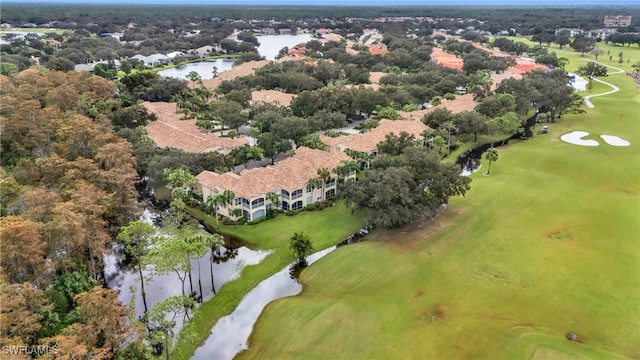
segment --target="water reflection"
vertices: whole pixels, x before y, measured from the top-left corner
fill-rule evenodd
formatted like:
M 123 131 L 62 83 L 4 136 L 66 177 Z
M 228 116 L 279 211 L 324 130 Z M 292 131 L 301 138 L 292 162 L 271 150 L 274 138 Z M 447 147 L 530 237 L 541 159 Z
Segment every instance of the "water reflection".
M 257 49 L 259 54 L 269 60 L 274 60 L 281 49 L 285 47 L 292 48 L 299 44 L 309 42 L 312 38 L 312 34 L 297 34 L 295 35 L 261 35 L 257 37 L 258 41 L 260 44 Z
M 258 318 L 265 306 L 274 300 L 281 298 L 295 295 L 301 292 L 302 287 L 296 279 L 292 279 L 289 265 L 279 272 L 264 280 L 260 283 L 245 296 L 233 313 L 220 319 L 213 328 L 209 337 L 203 346 L 197 349 L 192 359 L 198 360 L 221 359 L 233 359 L 239 352 L 248 348 L 248 339 Z M 307 257 L 308 266 L 337 248 L 335 246 L 315 253 Z
M 172 77 L 184 80 L 188 79 L 186 75 L 193 71 L 197 72 L 201 77 L 204 80 L 213 78 L 214 68 L 216 66 L 218 74 L 224 71 L 232 70 L 234 59 L 222 58 L 220 59 L 210 60 L 185 64 L 157 72 L 158 74 L 167 77 Z
M 245 247 L 233 248 L 228 245 L 211 255 L 211 249 L 200 259 L 191 261 L 192 269 L 193 289 L 190 289 L 189 282 L 185 282 L 185 290 L 187 294 L 194 291 L 206 301 L 214 297 L 214 289 L 218 289 L 225 283 L 239 278 L 243 268 L 250 265 L 258 265 L 271 251 L 255 251 Z M 139 275 L 134 269 L 128 269 L 122 261 L 123 248 L 116 245 L 112 255 L 105 256 L 105 271 L 108 287 L 119 292 L 118 296 L 122 303 L 134 309 L 136 318 L 142 317 L 144 313 L 144 306 L 141 293 Z M 150 309 L 157 303 L 166 299 L 171 296 L 182 294 L 182 284 L 175 273 L 158 274 L 148 269 L 142 272 L 145 279 L 145 286 L 147 303 Z M 141 219 L 153 225 L 158 231 L 162 233 L 160 215 L 146 209 Z M 199 295 L 198 277 L 201 281 L 203 294 Z M 177 328 L 173 330 L 177 333 L 180 329 L 182 320 L 180 318 Z M 198 275 L 198 261 L 201 271 Z

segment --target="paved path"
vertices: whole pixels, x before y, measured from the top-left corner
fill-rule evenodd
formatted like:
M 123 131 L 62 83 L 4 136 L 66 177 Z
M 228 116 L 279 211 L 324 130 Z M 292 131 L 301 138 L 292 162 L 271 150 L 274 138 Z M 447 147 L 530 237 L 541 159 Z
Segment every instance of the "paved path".
M 583 99 L 585 103 L 588 108 L 594 108 L 595 106 L 591 102 L 589 98 L 602 96 L 611 94 L 619 91 L 618 87 L 612 84 L 603 81 L 598 79 L 592 79 L 595 81 L 608 86 L 612 88 L 612 90 L 607 92 L 591 95 L 585 96 Z M 609 68 L 615 69 L 616 71 L 607 73 L 610 75 L 617 74 L 621 73 L 625 73 L 623 69 L 618 68 L 608 65 L 596 61 L 592 61 Z

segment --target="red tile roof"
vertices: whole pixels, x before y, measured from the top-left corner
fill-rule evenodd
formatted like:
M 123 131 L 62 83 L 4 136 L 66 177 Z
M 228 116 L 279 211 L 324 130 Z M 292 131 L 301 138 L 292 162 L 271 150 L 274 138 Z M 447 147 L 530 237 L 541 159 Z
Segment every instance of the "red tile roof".
M 408 120 L 390 120 L 382 119 L 377 127 L 361 134 L 356 134 L 345 136 L 341 136 L 333 138 L 321 135 L 321 139 L 324 144 L 332 148 L 333 151 L 342 151 L 346 148 L 357 151 L 367 152 L 368 153 L 376 150 L 379 143 L 385 140 L 385 135 L 393 133 L 398 136 L 403 131 L 413 135 L 417 138 L 420 138 L 422 133 L 428 127 L 420 121 L 416 120 L 412 121 Z
M 169 147 L 178 149 L 187 152 L 198 153 L 210 151 L 226 152 L 231 149 L 243 146 L 248 143 L 247 139 L 243 137 L 233 139 L 217 136 L 195 125 L 196 120 L 179 120 L 184 114 L 176 114 L 176 103 L 158 102 L 144 102 L 142 105 L 151 113 L 157 115 L 157 120 L 149 123 L 146 127 L 149 138 L 155 142 L 157 146 L 162 148 Z
M 230 172 L 219 174 L 208 171 L 204 171 L 196 176 L 199 185 L 220 191 L 231 190 L 236 196 L 248 199 L 274 191 L 283 189 L 292 192 L 305 186 L 311 178 L 318 178 L 317 171 L 322 168 L 326 168 L 330 171 L 345 161 L 351 160 L 345 153 L 334 153 L 303 147 L 299 147 L 294 155 L 271 166 L 244 170 L 237 174 Z

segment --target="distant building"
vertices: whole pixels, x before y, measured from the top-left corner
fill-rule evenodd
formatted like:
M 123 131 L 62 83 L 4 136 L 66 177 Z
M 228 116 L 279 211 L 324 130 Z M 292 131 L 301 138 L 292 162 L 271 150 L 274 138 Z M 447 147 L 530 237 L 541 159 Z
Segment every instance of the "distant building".
M 275 29 L 273 28 L 262 28 L 260 32 L 265 35 L 275 35 L 277 33 Z
M 605 16 L 604 21 L 605 26 L 608 27 L 627 27 L 631 25 L 631 23 L 632 17 L 630 16 L 617 15 L 615 16 Z

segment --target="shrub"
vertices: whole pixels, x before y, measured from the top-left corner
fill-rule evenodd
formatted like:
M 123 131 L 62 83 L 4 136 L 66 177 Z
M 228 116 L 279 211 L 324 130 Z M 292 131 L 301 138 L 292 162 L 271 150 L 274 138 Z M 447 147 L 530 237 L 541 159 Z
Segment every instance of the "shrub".
M 289 216 L 294 216 L 298 214 L 299 213 L 305 209 L 297 209 L 295 210 L 290 210 L 286 212 L 286 215 Z
M 437 106 L 441 104 L 442 102 L 442 97 L 438 96 L 436 96 L 431 99 L 431 103 L 433 106 Z
M 260 223 L 265 221 L 269 219 L 269 218 L 265 216 L 265 217 L 258 218 L 258 219 L 247 222 L 248 225 L 253 225 L 260 224 Z
M 340 133 L 334 130 L 328 130 L 326 131 L 325 131 L 324 135 L 334 138 L 340 136 Z
M 278 213 L 273 209 L 268 209 L 266 212 L 266 217 L 267 219 L 271 219 L 275 217 Z
M 416 104 L 405 104 L 402 109 L 402 110 L 406 112 L 417 111 L 418 109 Z
M 305 210 L 310 211 L 314 211 L 316 209 L 316 205 L 314 204 L 310 204 L 306 206 Z
M 455 99 L 455 95 L 451 93 L 448 93 L 444 95 L 444 99 L 449 100 L 453 100 Z
M 237 222 L 238 225 L 242 225 L 246 223 L 247 222 L 246 218 L 242 217 L 238 219 Z

